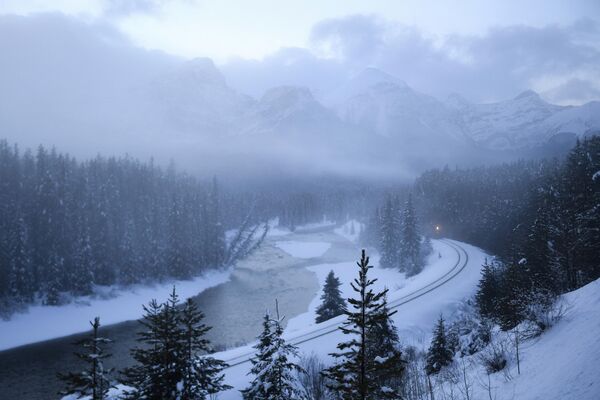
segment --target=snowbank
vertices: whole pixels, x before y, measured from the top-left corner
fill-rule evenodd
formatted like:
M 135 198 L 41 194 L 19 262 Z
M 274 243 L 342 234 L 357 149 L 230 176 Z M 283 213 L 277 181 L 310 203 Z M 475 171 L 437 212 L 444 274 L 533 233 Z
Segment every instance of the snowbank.
M 600 353 L 600 279 L 563 296 L 567 304 L 567 311 L 562 320 L 538 338 L 522 344 L 521 359 L 521 375 L 517 374 L 516 365 L 512 365 L 508 374 L 513 378 L 508 380 L 503 372 L 492 375 L 492 393 L 497 400 L 510 400 L 514 399 L 525 400 L 553 399 L 570 400 L 593 400 L 600 399 L 600 361 L 598 357 Z M 475 398 L 487 398 L 488 394 L 480 385 L 474 385 Z M 473 376 L 473 381 L 477 381 L 477 377 Z
M 102 288 L 102 295 L 88 296 L 77 298 L 76 302 L 60 306 L 31 306 L 27 312 L 13 315 L 9 321 L 0 321 L 0 351 L 27 344 L 90 330 L 88 321 L 99 315 L 102 326 L 140 318 L 143 314 L 142 305 L 154 298 L 160 301 L 165 300 L 175 284 L 179 297 L 183 300 L 196 295 L 209 288 L 225 282 L 229 279 L 232 269 L 221 271 L 210 271 L 191 280 L 183 281 L 174 280 L 150 286 L 136 285 L 125 288 Z

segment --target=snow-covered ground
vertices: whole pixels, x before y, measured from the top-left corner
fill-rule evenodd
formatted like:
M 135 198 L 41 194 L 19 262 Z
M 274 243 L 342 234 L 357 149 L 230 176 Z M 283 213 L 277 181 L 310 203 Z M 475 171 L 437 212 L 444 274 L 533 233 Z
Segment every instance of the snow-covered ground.
M 521 354 L 521 372 L 519 376 L 515 363 L 509 365 L 509 371 L 496 373 L 491 376 L 492 398 L 499 400 L 540 400 L 544 399 L 577 400 L 600 400 L 600 374 L 598 357 L 600 353 L 600 279 L 563 296 L 567 306 L 565 316 L 556 325 L 536 339 L 522 343 Z M 478 399 L 488 398 L 488 391 L 481 382 L 488 384 L 484 373 L 480 368 L 470 373 L 470 379 L 473 384 L 473 398 Z
M 165 300 L 175 284 L 179 297 L 183 300 L 196 295 L 209 288 L 220 284 L 228 280 L 232 270 L 210 271 L 191 280 L 174 280 L 152 285 L 135 285 L 124 288 L 106 287 L 98 287 L 97 295 L 81 297 L 72 303 L 59 306 L 47 306 L 37 305 L 29 307 L 27 312 L 16 314 L 8 321 L 0 320 L 0 350 L 6 349 L 90 330 L 89 321 L 99 315 L 102 326 L 140 318 L 143 314 L 142 305 L 154 298 L 161 301 Z
M 376 278 L 375 286 L 376 290 L 389 289 L 388 301 L 391 302 L 424 286 L 438 278 L 450 269 L 455 263 L 458 257 L 454 249 L 439 241 L 433 241 L 434 250 L 427 260 L 426 266 L 420 274 L 408 278 L 402 273 L 395 269 L 379 267 L 378 257 L 371 258 L 371 263 L 375 267 L 369 271 L 370 277 Z M 323 264 L 307 267 L 311 271 L 316 273 L 321 287 L 323 287 L 327 275 L 331 270 L 340 280 L 342 297 L 347 298 L 356 296 L 349 284 L 357 277 L 357 267 L 356 262 L 345 262 L 347 263 Z M 318 326 L 315 322 L 317 308 L 321 302 L 321 291 L 310 304 L 307 312 L 289 320 L 285 332 L 305 331 L 311 327 Z
M 350 220 L 341 226 L 335 229 L 334 232 L 352 242 L 357 242 L 357 241 L 362 230 L 363 224 L 355 220 Z
M 473 294 L 480 276 L 480 269 L 486 255 L 480 249 L 461 243 L 450 241 L 461 246 L 467 254 L 460 254 L 464 258 L 468 254 L 468 260 L 464 269 L 458 276 L 439 288 L 399 307 L 393 318 L 399 330 L 403 343 L 424 343 L 428 337 L 434 323 L 441 312 L 448 313 L 452 312 L 463 298 Z M 391 302 L 414 291 L 434 281 L 442 276 L 456 265 L 458 254 L 451 245 L 438 241 L 433 241 L 434 250 L 428 261 L 428 265 L 421 274 L 407 279 L 401 274 L 393 270 L 377 267 L 377 259 L 372 259 L 372 264 L 376 266 L 371 270 L 372 276 L 379 279 L 377 284 L 380 288 L 384 286 L 390 288 L 389 301 Z M 319 303 L 320 292 L 311 303 L 307 312 L 289 321 L 284 336 L 291 340 L 326 325 L 333 325 L 344 318 L 339 317 L 321 324 L 314 324 L 315 309 Z M 335 351 L 336 344 L 344 339 L 340 331 L 336 331 L 305 342 L 299 345 L 300 352 L 306 354 L 315 353 L 327 362 L 331 361 L 328 353 Z M 342 287 L 343 295 L 348 297 L 351 293 L 347 283 L 357 275 L 356 264 L 350 263 L 324 264 L 308 267 L 316 273 L 320 282 L 324 281 L 326 274 L 333 269 L 343 283 Z M 240 399 L 239 389 L 245 388 L 252 377 L 247 376 L 250 366 L 248 362 L 227 369 L 226 381 L 235 388 L 220 395 L 221 400 Z M 221 359 L 230 360 L 253 351 L 251 345 L 230 350 L 215 355 Z

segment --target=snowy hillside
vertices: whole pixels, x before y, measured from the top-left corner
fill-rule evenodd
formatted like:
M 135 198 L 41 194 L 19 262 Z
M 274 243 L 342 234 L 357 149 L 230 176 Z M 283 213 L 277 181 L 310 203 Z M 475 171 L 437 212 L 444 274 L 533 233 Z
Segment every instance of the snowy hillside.
M 566 306 L 566 313 L 562 320 L 538 338 L 523 343 L 521 354 L 521 374 L 519 375 L 515 364 L 510 365 L 508 371 L 491 374 L 491 397 L 498 400 L 509 400 L 513 399 L 526 400 L 552 399 L 571 400 L 594 400 L 600 398 L 600 382 L 598 374 L 598 361 L 597 357 L 600 352 L 600 280 L 597 280 L 577 290 L 563 295 Z M 467 379 L 472 385 L 472 398 L 479 399 L 488 398 L 487 377 L 481 367 L 473 369 Z

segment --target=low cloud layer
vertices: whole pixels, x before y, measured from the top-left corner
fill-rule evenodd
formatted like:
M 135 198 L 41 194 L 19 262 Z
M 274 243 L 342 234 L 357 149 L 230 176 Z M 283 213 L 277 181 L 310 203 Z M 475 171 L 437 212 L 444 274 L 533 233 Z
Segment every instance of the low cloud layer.
M 416 28 L 387 21 L 375 16 L 357 15 L 343 18 L 326 20 L 314 26 L 310 35 L 311 49 L 283 49 L 261 61 L 235 60 L 222 67 L 233 85 L 255 96 L 272 85 L 296 83 L 309 86 L 317 93 L 322 92 L 337 81 L 368 66 L 377 67 L 402 79 L 417 90 L 442 97 L 454 92 L 462 94 L 473 101 L 492 101 L 510 98 L 527 89 L 536 90 L 553 102 L 561 104 L 579 104 L 596 98 L 600 88 L 600 25 L 596 20 L 584 19 L 568 26 L 551 25 L 539 28 L 519 25 L 493 28 L 481 36 L 453 35 L 441 38 L 430 36 Z M 574 85 L 586 89 L 574 92 Z

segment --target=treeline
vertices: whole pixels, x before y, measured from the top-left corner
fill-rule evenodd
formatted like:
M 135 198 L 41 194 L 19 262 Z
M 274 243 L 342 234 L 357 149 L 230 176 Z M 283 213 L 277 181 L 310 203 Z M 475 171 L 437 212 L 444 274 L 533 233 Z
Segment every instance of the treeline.
M 309 180 L 297 176 L 286 180 L 276 180 L 258 184 L 248 188 L 244 192 L 244 187 L 232 188 L 226 193 L 232 198 L 227 200 L 232 203 L 256 203 L 255 215 L 258 220 L 263 220 L 278 218 L 279 225 L 293 230 L 299 226 L 311 223 L 326 221 L 338 223 L 344 223 L 350 218 L 362 220 L 370 217 L 374 204 L 380 203 L 387 189 L 380 185 L 356 179 L 322 176 L 317 179 Z
M 364 229 L 361 233 L 360 240 L 363 245 L 374 247 L 380 254 L 380 266 L 387 268 L 396 268 L 409 276 L 417 274 L 424 268 L 426 256 L 431 252 L 431 244 L 428 237 L 423 237 L 420 233 L 420 223 L 414 207 L 410 193 L 403 206 L 398 196 L 393 197 L 388 195 L 384 204 L 380 207 L 376 208 L 374 214 L 367 221 Z
M 128 284 L 167 278 L 188 278 L 207 269 L 219 267 L 225 262 L 227 249 L 221 217 L 222 208 L 216 180 L 209 184 L 204 184 L 169 167 L 166 171 L 150 163 L 143 163 L 128 157 L 118 158 L 97 157 L 89 161 L 79 162 L 70 156 L 40 147 L 35 154 L 29 151 L 22 153 L 4 141 L 0 141 L 0 310 L 6 310 L 38 298 L 48 305 L 60 304 L 63 294 L 82 295 L 91 293 L 94 285 Z
M 554 160 L 513 164 L 468 170 L 439 170 L 428 172 L 418 179 L 415 187 L 422 199 L 421 206 L 428 220 L 442 225 L 449 235 L 482 247 L 498 255 L 497 259 L 485 264 L 477 298 L 478 307 L 482 317 L 488 318 L 508 330 L 527 320 L 539 324 L 540 329 L 544 328 L 543 315 L 550 310 L 557 295 L 578 288 L 600 277 L 600 180 L 600 137 L 592 137 L 577 143 L 564 161 Z

